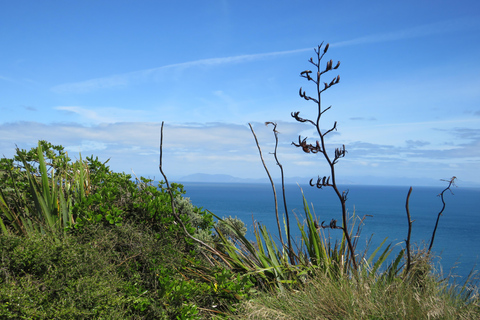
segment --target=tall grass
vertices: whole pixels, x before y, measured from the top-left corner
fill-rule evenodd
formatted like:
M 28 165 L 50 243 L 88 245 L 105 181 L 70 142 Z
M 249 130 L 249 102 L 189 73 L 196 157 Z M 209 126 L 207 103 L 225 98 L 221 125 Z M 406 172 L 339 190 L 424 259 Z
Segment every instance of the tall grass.
M 239 308 L 239 312 L 237 316 L 232 315 L 232 319 L 348 319 L 356 320 L 361 319 L 477 319 L 480 314 L 480 306 L 478 297 L 469 297 L 453 294 L 452 288 L 430 273 L 420 279 L 416 286 L 410 281 L 398 281 L 392 282 L 382 281 L 381 277 L 367 277 L 361 276 L 355 280 L 344 277 L 333 279 L 320 273 L 311 277 L 301 290 L 292 290 L 281 292 L 271 292 L 262 294 L 255 299 L 244 303 Z M 429 270 L 431 266 L 428 261 L 423 261 L 411 269 L 417 269 L 422 274 L 425 269 Z

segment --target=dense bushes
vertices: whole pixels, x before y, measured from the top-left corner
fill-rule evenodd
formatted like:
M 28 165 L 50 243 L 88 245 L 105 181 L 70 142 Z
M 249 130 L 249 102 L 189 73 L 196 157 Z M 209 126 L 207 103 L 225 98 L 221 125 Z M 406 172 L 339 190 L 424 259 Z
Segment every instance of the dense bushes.
M 151 252 L 158 244 L 152 235 L 136 232 L 130 228 L 123 227 L 113 228 L 109 231 L 97 227 L 97 230 L 88 230 L 88 237 L 76 237 L 68 236 L 55 240 L 50 236 L 35 234 L 23 239 L 18 236 L 0 236 L 1 249 L 0 300 L 0 318 L 5 319 L 78 319 L 98 318 L 105 319 L 124 319 L 141 316 L 159 318 L 165 314 L 159 301 L 150 294 L 155 283 L 145 276 L 150 274 L 145 272 L 138 267 L 148 268 L 148 261 L 164 257 L 159 251 Z M 132 256 L 136 258 L 126 260 Z M 171 254 L 165 257 L 172 258 Z
M 0 318 L 7 319 L 169 319 L 178 317 L 182 319 L 193 319 L 195 315 L 205 313 L 205 309 L 212 313 L 229 310 L 231 304 L 242 297 L 237 295 L 243 293 L 250 285 L 230 272 L 216 268 L 210 268 L 191 254 L 182 254 L 180 249 L 168 239 L 144 227 L 133 226 L 127 223 L 111 228 L 89 225 L 78 235 L 68 235 L 57 240 L 48 235 L 34 234 L 24 238 L 13 234 L 0 236 Z
M 0 221 L 2 225 L 0 273 L 0 318 L 13 319 L 43 319 L 47 318 L 66 319 L 171 319 L 191 319 L 233 311 L 234 304 L 249 295 L 252 284 L 248 277 L 242 277 L 225 268 L 205 251 L 184 234 L 172 213 L 169 194 L 161 183 L 157 188 L 151 180 L 141 178 L 134 181 L 130 175 L 112 172 L 107 165 L 92 157 L 72 162 L 61 146 L 54 146 L 41 140 L 38 147 L 29 151 L 18 150 L 14 159 L 1 159 L 0 164 Z M 190 234 L 212 244 L 216 241 L 212 233 L 214 222 L 211 214 L 192 205 L 189 199 L 183 197 L 183 186 L 173 183 L 172 188 L 178 214 Z
M 53 228 L 52 231 L 60 231 L 66 228 L 80 230 L 87 224 L 120 225 L 124 221 L 142 224 L 148 224 L 150 228 L 158 232 L 166 229 L 176 237 L 183 238 L 179 233 L 181 229 L 175 225 L 169 202 L 169 195 L 161 184 L 158 189 L 149 179 L 142 178 L 133 180 L 131 175 L 112 172 L 105 162 L 101 162 L 92 156 L 72 162 L 61 146 L 56 146 L 44 141 L 39 141 L 38 147 L 28 151 L 17 149 L 17 153 L 13 159 L 0 159 L 0 182 L 2 186 L 0 196 L 0 208 L 2 213 L 3 232 L 29 233 L 31 224 Z M 190 204 L 180 197 L 185 193 L 182 185 L 172 184 L 172 191 L 181 206 L 180 215 L 190 233 L 210 231 L 213 226 L 213 219 L 211 215 Z

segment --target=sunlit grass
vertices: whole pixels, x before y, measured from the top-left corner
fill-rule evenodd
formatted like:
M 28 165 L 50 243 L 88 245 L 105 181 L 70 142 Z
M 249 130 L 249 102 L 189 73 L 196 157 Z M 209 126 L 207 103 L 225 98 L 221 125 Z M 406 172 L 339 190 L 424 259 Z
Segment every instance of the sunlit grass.
M 460 293 L 458 288 L 452 287 L 430 272 L 425 275 L 424 270 L 431 270 L 431 264 L 426 260 L 417 260 L 418 264 L 413 268 L 412 273 L 417 279 L 408 278 L 390 282 L 384 281 L 379 277 L 364 277 L 356 278 L 341 277 L 334 279 L 321 273 L 316 274 L 299 290 L 276 291 L 266 292 L 255 298 L 242 304 L 236 316 L 232 315 L 232 319 L 360 319 L 480 319 L 480 301 L 476 292 L 472 291 Z

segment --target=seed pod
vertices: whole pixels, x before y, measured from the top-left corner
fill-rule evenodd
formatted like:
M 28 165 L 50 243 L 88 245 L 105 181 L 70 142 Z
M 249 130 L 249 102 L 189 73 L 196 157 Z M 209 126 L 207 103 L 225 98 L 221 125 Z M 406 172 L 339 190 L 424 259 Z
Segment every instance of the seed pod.
M 326 71 L 328 71 L 332 69 L 332 67 L 333 61 L 331 60 L 327 62 Z
M 324 51 L 324 55 L 326 53 L 329 47 L 329 43 L 326 44 L 328 45 L 326 45 Z
M 333 69 L 337 69 L 340 65 L 340 61 L 338 61 L 337 64 Z

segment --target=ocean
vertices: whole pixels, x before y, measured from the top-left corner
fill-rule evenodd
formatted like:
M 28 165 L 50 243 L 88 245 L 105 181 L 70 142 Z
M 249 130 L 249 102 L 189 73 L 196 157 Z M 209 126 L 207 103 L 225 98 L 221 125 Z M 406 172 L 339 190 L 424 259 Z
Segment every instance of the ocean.
M 476 265 L 480 260 L 480 188 L 470 188 L 452 187 L 453 194 L 447 190 L 444 194 L 446 207 L 440 219 L 432 250 L 439 258 L 435 260 L 436 268 L 443 271 L 444 276 L 450 273 L 463 278 L 467 277 L 471 271 L 478 269 Z M 248 226 L 247 238 L 253 239 L 253 220 L 265 225 L 273 236 L 278 238 L 278 230 L 276 222 L 273 192 L 270 184 L 226 183 L 196 183 L 182 182 L 186 191 L 186 197 L 190 198 L 193 204 L 208 210 L 221 217 L 238 217 Z M 370 248 L 375 248 L 388 236 L 387 242 L 396 245 L 397 252 L 405 244 L 408 228 L 405 204 L 409 187 L 391 186 L 339 186 L 341 190 L 348 190 L 347 207 L 349 213 L 354 213 L 360 217 L 366 216 L 359 244 L 359 250 L 371 238 Z M 338 199 L 331 188 L 318 189 L 305 185 L 287 184 L 285 188 L 292 236 L 294 240 L 299 240 L 299 234 L 296 217 L 302 222 L 305 218 L 302 199 L 302 189 L 319 222 L 324 221 L 327 225 L 334 218 L 341 224 L 341 207 Z M 445 188 L 431 187 L 413 187 L 409 205 L 411 218 L 413 222 L 411 238 L 411 243 L 428 245 L 430 241 L 438 214 L 443 207 L 439 194 Z M 279 210 L 279 215 L 284 213 L 281 185 L 276 185 Z M 333 230 L 332 235 L 336 232 L 341 234 L 341 231 Z

